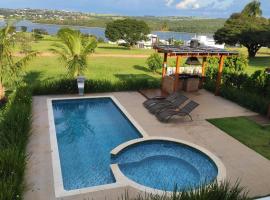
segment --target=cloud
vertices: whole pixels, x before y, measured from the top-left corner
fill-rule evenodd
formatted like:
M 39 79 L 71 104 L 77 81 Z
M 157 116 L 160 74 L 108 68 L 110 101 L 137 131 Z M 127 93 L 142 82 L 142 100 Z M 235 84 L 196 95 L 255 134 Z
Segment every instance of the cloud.
M 171 6 L 174 2 L 174 0 L 165 0 L 166 6 Z
M 199 5 L 198 0 L 184 0 L 180 2 L 176 5 L 176 8 L 181 9 L 188 9 L 193 8 L 191 9 L 196 9 L 200 8 L 200 3 Z
M 229 7 L 233 4 L 234 0 L 181 0 L 180 2 L 176 4 L 176 8 L 179 9 L 193 9 L 206 8 L 206 7 L 210 9 L 212 8 L 213 9 L 224 10 Z

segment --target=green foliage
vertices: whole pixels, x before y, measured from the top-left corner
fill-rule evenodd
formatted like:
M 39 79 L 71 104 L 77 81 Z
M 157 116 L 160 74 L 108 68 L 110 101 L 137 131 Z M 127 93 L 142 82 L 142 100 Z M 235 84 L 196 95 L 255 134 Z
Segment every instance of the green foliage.
M 223 19 L 183 19 L 181 20 L 175 20 L 170 21 L 169 26 L 169 30 L 172 31 L 180 32 L 195 33 L 213 33 L 215 32 L 224 25 L 225 20 Z
M 226 69 L 229 69 L 229 71 L 234 72 L 241 72 L 245 71 L 245 70 L 248 66 L 248 58 L 243 54 L 238 55 L 240 56 L 233 56 L 225 59 L 225 61 L 224 65 Z
M 156 72 L 157 70 L 162 68 L 162 60 L 161 56 L 157 53 L 153 53 L 147 60 L 146 62 L 148 66 L 151 71 Z
M 148 26 L 144 21 L 140 21 L 135 19 L 125 19 L 123 20 L 116 20 L 107 24 L 105 32 L 105 35 L 110 41 L 115 42 L 119 40 L 124 40 L 130 46 L 134 46 L 138 41 L 143 40 L 147 37 L 145 36 L 150 33 L 150 30 Z
M 23 33 L 27 32 L 27 26 L 21 26 L 21 32 L 25 32 Z
M 183 45 L 184 45 L 184 41 L 180 40 L 175 40 L 173 43 L 173 44 L 178 46 Z
M 98 43 L 104 43 L 106 41 L 101 37 L 98 38 Z
M 44 29 L 34 29 L 32 30 L 33 34 L 33 38 L 34 37 L 36 41 L 43 39 L 44 36 L 42 35 L 48 35 L 48 32 Z
M 32 43 L 34 40 L 33 36 L 32 35 L 25 32 L 20 32 L 16 34 L 16 40 L 18 45 L 19 43 L 19 45 L 21 52 L 22 53 L 23 53 L 27 54 L 32 52 Z
M 134 199 L 135 200 L 250 200 L 248 199 L 246 190 L 242 187 L 240 187 L 238 182 L 232 185 L 230 182 L 223 182 L 219 184 L 215 182 L 209 185 L 203 185 L 199 188 L 200 189 L 181 192 L 178 192 L 176 188 L 172 195 L 168 195 L 165 191 L 163 195 L 156 195 L 152 194 L 148 195 L 140 196 Z M 130 199 L 127 194 L 124 200 L 128 200 Z
M 23 57 L 19 59 L 15 59 L 12 53 L 13 47 L 14 49 L 14 44 L 17 40 L 16 36 L 16 32 L 13 32 L 11 24 L 8 23 L 4 28 L 0 30 L 0 83 L 0 100 L 5 97 L 5 90 L 4 85 L 13 86 L 17 84 L 19 79 L 22 74 L 22 69 L 32 58 L 36 56 L 37 52 L 32 52 Z
M 224 64 L 224 71 L 227 72 L 244 72 L 248 65 L 248 58 L 243 54 L 238 55 L 240 56 L 236 56 L 228 57 L 226 58 Z M 219 64 L 219 59 L 217 58 L 208 58 L 207 60 L 209 68 L 217 68 Z M 212 70 L 214 69 L 209 69 Z
M 254 57 L 260 48 L 264 46 L 269 46 L 270 42 L 270 24 L 268 19 L 262 17 L 261 14 L 262 12 L 260 8 L 260 3 L 257 1 L 253 1 L 247 5 L 241 13 L 236 13 L 232 15 L 225 23 L 224 27 L 218 30 L 217 31 L 214 36 L 215 40 L 219 43 L 225 43 L 231 45 L 240 44 L 244 46 L 248 49 L 249 57 Z
M 136 91 L 142 89 L 146 89 L 159 88 L 160 86 L 160 81 L 159 79 L 149 80 L 144 78 L 142 79 L 128 79 L 114 82 L 106 80 L 86 80 L 85 83 L 85 92 L 87 93 L 100 92 L 107 92 L 128 91 Z M 44 81 L 40 83 L 33 86 L 33 92 L 35 95 L 56 94 L 74 94 L 78 93 L 77 83 L 76 80 L 68 79 L 60 79 L 62 80 L 50 81 Z
M 235 102 L 256 112 L 263 114 L 267 114 L 268 107 L 270 102 L 270 76 L 262 71 L 257 71 L 250 76 L 248 74 L 241 72 L 236 72 L 224 71 L 222 79 L 222 83 L 220 93 L 221 96 Z M 214 92 L 215 88 L 215 84 L 217 71 L 217 68 L 213 68 L 209 67 L 206 73 L 207 76 L 206 80 L 206 84 L 203 86 L 207 89 Z
M 0 122 L 0 187 L 0 199 L 10 200 L 17 199 L 23 199 L 23 192 L 25 188 L 24 183 L 24 174 L 26 163 L 26 158 L 25 150 L 30 132 L 31 128 L 31 105 L 32 95 L 30 90 L 26 87 L 19 87 L 10 97 L 7 105 L 2 114 Z
M 262 12 L 261 7 L 260 9 L 261 4 L 258 0 L 254 0 L 246 5 L 241 13 L 243 15 L 250 17 L 260 17 L 262 16 Z
M 95 38 L 91 37 L 86 37 L 81 34 L 80 31 L 74 30 L 67 28 L 63 28 L 58 31 L 57 35 L 60 40 L 61 43 L 55 43 L 52 48 L 51 51 L 59 55 L 61 59 L 65 64 L 66 69 L 67 67 L 67 72 L 69 77 L 76 77 L 83 74 L 87 67 L 87 57 L 91 52 L 92 54 L 97 46 L 97 42 Z
M 41 29 L 37 28 L 38 29 L 33 29 L 32 32 L 37 34 L 44 35 L 48 35 L 48 33 L 45 29 Z
M 137 17 L 128 17 L 132 19 L 142 20 L 146 22 L 152 31 L 161 31 L 159 30 L 167 31 L 165 30 L 172 31 L 192 33 L 213 33 L 217 30 L 222 27 L 225 21 L 224 19 L 200 19 L 188 17 L 150 17 L 144 16 L 146 17 L 141 17 L 135 16 Z M 52 18 L 47 19 L 45 18 L 32 20 L 37 23 L 52 24 L 67 25 L 69 26 L 74 25 L 78 26 L 97 27 L 103 27 L 105 28 L 107 24 L 119 19 L 126 19 L 127 17 L 121 16 L 87 16 L 87 19 L 69 19 L 71 18 L 61 20 L 57 19 L 50 19 Z

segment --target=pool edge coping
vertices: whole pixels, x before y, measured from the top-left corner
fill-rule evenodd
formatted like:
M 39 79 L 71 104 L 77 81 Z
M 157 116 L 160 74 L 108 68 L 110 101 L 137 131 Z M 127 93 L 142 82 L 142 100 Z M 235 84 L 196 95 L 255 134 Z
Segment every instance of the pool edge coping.
M 199 151 L 204 154 L 211 159 L 216 166 L 218 171 L 218 172 L 216 179 L 215 179 L 219 185 L 226 177 L 226 170 L 225 166 L 221 160 L 214 154 L 205 148 L 190 142 L 182 140 L 172 138 L 168 137 L 148 137 L 146 138 L 142 138 L 131 140 L 118 146 L 114 149 L 111 151 L 111 155 L 115 156 L 125 149 L 132 145 L 137 144 L 144 142 L 151 141 L 166 141 L 173 142 L 186 145 Z M 119 164 L 112 164 L 111 167 L 112 171 L 117 175 L 120 182 L 124 182 L 128 184 L 130 186 L 141 191 L 142 192 L 144 192 L 152 194 L 157 194 L 161 195 L 165 193 L 164 191 L 157 189 L 156 189 L 142 185 L 132 180 L 123 174 L 119 167 Z M 173 192 L 165 192 L 168 194 L 173 194 Z
M 62 173 L 59 154 L 58 144 L 57 140 L 55 124 L 54 119 L 52 101 L 63 100 L 89 99 L 102 98 L 110 98 L 127 118 L 137 130 L 144 139 L 149 137 L 147 133 L 128 112 L 125 108 L 115 96 L 111 95 L 100 95 L 96 96 L 92 96 L 67 97 L 47 98 L 48 117 L 49 123 L 50 145 L 53 172 L 54 190 L 56 199 L 70 196 L 84 194 L 103 190 L 112 189 L 123 187 L 127 187 L 128 185 L 117 181 L 114 183 L 95 186 L 80 189 L 70 190 L 68 191 L 64 189 Z M 115 179 L 117 180 L 117 177 L 113 174 Z

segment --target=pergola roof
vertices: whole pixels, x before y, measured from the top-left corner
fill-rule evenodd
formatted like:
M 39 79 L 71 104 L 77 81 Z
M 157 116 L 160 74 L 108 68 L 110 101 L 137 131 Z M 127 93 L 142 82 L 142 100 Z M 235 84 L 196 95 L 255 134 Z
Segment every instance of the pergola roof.
M 236 51 L 229 51 L 225 49 L 221 49 L 213 47 L 208 47 L 204 46 L 200 47 L 193 47 L 187 46 L 181 45 L 183 46 L 165 45 L 157 45 L 153 47 L 160 53 L 166 53 L 171 55 L 172 56 L 223 56 L 231 56 L 240 54 Z

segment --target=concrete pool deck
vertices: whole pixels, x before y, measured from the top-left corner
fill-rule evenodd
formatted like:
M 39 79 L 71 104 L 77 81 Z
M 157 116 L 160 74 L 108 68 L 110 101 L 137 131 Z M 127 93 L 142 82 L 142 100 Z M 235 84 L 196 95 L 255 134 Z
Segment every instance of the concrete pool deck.
M 250 116 L 256 114 L 220 97 L 216 97 L 212 94 L 204 90 L 199 91 L 201 92 L 185 94 L 192 99 L 196 101 L 201 105 L 192 113 L 194 120 L 193 122 L 183 119 L 178 118 L 167 124 L 161 123 L 143 107 L 142 102 L 146 100 L 139 92 L 127 92 L 107 93 L 101 95 L 112 95 L 124 106 L 127 111 L 138 123 L 146 132 L 149 136 L 158 137 L 169 137 L 190 142 L 205 148 L 220 158 L 226 168 L 227 178 L 233 182 L 239 179 L 242 186 L 246 186 L 250 192 L 250 196 L 264 196 L 270 194 L 270 161 L 260 155 L 247 147 L 209 123 L 204 119 L 237 116 Z M 27 167 L 26 177 L 27 191 L 24 196 L 26 200 L 55 200 L 53 176 L 49 130 L 47 100 L 48 98 L 63 97 L 70 97 L 71 95 L 67 96 L 63 95 L 39 96 L 33 98 L 33 116 L 32 135 L 27 149 L 30 155 Z M 109 199 L 115 199 L 116 195 L 121 195 L 120 189 L 100 191 L 93 193 L 93 199 L 105 199 L 105 195 Z M 92 94 L 91 96 L 98 96 L 101 94 Z M 81 197 L 82 200 L 87 198 Z

